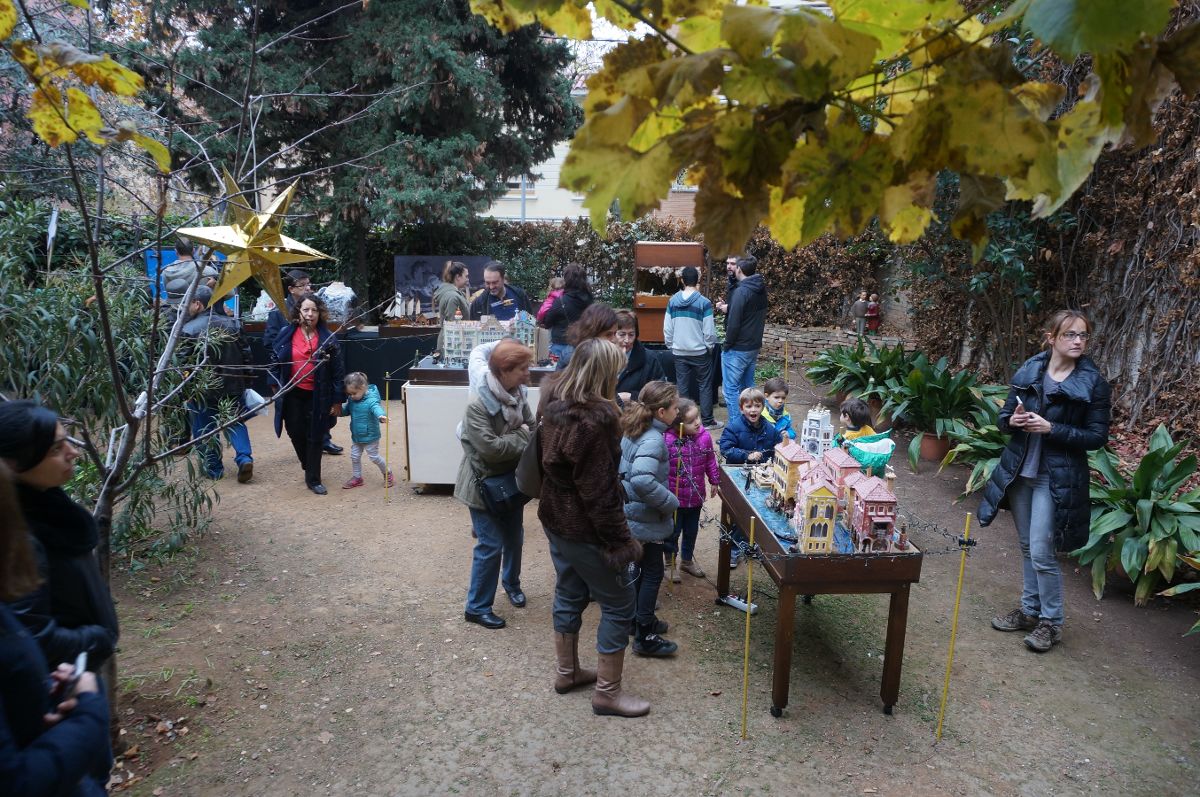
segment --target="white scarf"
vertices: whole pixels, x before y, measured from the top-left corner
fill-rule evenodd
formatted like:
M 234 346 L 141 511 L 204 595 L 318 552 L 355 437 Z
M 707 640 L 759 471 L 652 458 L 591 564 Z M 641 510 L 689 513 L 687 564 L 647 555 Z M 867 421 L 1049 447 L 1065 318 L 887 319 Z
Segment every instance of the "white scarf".
M 520 385 L 512 392 L 505 389 L 493 373 L 489 370 L 486 375 L 487 387 L 495 399 L 499 402 L 506 425 L 505 433 L 511 432 L 519 428 L 524 421 L 523 414 L 523 408 L 524 402 Z

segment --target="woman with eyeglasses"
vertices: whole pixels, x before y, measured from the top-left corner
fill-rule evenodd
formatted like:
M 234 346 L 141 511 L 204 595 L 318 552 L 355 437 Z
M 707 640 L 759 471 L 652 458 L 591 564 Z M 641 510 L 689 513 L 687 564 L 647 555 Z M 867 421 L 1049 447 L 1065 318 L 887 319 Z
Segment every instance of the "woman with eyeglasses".
M 550 555 L 557 575 L 552 615 L 555 634 L 556 668 L 555 691 L 560 694 L 595 683 L 591 704 L 595 714 L 635 717 L 647 714 L 651 704 L 621 691 L 625 652 L 635 611 L 637 570 L 630 572 L 630 565 L 642 559 L 641 545 L 633 538 L 625 514 L 619 475 L 621 458 L 619 416 L 614 400 L 617 376 L 626 359 L 618 345 L 598 337 L 579 342 L 566 368 L 542 384 L 540 450 L 543 475 L 538 514 L 548 539 Z M 580 667 L 577 648 L 583 613 L 592 600 L 599 604 L 601 614 L 596 633 L 597 671 Z
M 1024 643 L 1032 652 L 1046 652 L 1061 640 L 1064 616 L 1061 573 L 1055 553 L 1077 549 L 1088 540 L 1090 519 L 1088 452 L 1102 448 L 1108 440 L 1111 406 L 1111 387 L 1090 357 L 1084 353 L 1092 331 L 1089 319 L 1078 310 L 1062 310 L 1050 318 L 1045 330 L 1045 350 L 1026 361 L 1015 373 L 1006 403 L 999 414 L 999 429 L 1012 435 L 985 489 L 979 512 L 980 525 L 988 526 L 1002 507 L 1010 510 L 1017 529 L 1023 564 L 1023 589 L 1019 606 L 990 622 L 997 631 L 1025 631 Z

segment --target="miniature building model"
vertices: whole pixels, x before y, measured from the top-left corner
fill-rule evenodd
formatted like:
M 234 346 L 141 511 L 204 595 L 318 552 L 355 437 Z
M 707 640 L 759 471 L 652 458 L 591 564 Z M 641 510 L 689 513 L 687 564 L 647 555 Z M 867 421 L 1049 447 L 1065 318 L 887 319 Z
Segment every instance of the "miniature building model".
M 815 464 L 815 460 L 799 443 L 789 440 L 776 445 L 773 461 L 773 474 L 772 495 L 773 501 L 785 514 L 791 511 L 797 492 L 798 483 L 803 474 Z
M 844 450 L 840 448 L 831 448 L 822 455 L 822 463 L 828 472 L 831 480 L 840 492 L 850 475 L 862 472 L 860 463 Z
M 449 320 L 443 322 L 443 361 L 447 366 L 466 367 L 472 350 L 479 345 L 500 340 L 506 337 L 512 337 L 521 343 L 533 349 L 536 341 L 536 323 L 531 315 L 523 311 L 510 321 L 499 321 L 491 316 L 485 316 L 476 321 L 461 321 Z
M 879 551 L 888 550 L 895 525 L 897 499 L 885 482 L 877 477 L 869 477 L 865 480 L 858 482 L 854 489 L 854 503 L 851 514 L 851 532 L 857 549 L 864 551 Z
M 819 457 L 831 448 L 834 435 L 834 429 L 830 419 L 830 411 L 825 408 L 813 408 L 808 411 L 801 430 L 800 442 L 812 457 Z
M 797 548 L 804 553 L 829 553 L 832 548 L 834 533 L 838 491 L 823 468 L 814 467 L 801 477 L 797 489 L 794 522 L 798 538 Z

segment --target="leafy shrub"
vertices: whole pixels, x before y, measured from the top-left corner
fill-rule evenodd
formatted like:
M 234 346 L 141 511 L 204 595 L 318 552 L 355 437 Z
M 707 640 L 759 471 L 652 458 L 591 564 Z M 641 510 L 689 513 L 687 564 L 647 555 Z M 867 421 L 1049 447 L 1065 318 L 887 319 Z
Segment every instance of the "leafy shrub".
M 1108 573 L 1120 567 L 1135 585 L 1135 605 L 1144 605 L 1150 595 L 1174 578 L 1179 555 L 1200 551 L 1200 489 L 1186 490 L 1187 483 L 1197 471 L 1197 458 L 1193 455 L 1178 459 L 1188 442 L 1175 443 L 1164 426 L 1160 425 L 1151 436 L 1149 450 L 1128 478 L 1120 469 L 1118 459 L 1108 448 L 1092 453 L 1089 461 L 1094 474 L 1091 483 L 1092 512 L 1089 538 L 1086 544 L 1072 553 L 1082 565 L 1091 565 L 1093 591 L 1098 599 L 1102 596 Z
M 860 337 L 854 345 L 838 345 L 821 352 L 811 361 L 805 372 L 807 378 L 815 384 L 827 385 L 831 393 L 843 393 L 862 394 L 874 385 L 882 385 L 890 379 L 904 378 L 912 370 L 915 360 L 899 343 L 892 348 Z
M 967 420 L 954 419 L 944 427 L 945 434 L 954 444 L 940 463 L 939 472 L 955 462 L 973 466 L 959 501 L 983 487 L 991 476 L 1009 439 L 1009 435 L 1000 432 L 998 425 L 998 415 L 1009 388 L 1001 385 L 987 385 L 980 388 L 978 394 L 980 401 Z

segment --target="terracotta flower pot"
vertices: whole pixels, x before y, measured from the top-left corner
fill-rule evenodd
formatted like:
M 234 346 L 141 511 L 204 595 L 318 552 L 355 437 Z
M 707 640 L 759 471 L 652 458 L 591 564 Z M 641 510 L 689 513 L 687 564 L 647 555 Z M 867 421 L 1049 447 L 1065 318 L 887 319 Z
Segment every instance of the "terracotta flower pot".
M 951 442 L 949 438 L 936 436 L 930 432 L 925 432 L 920 445 L 919 456 L 922 461 L 939 462 L 945 457 L 951 446 Z

